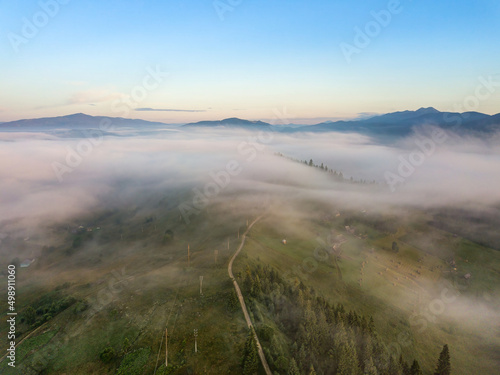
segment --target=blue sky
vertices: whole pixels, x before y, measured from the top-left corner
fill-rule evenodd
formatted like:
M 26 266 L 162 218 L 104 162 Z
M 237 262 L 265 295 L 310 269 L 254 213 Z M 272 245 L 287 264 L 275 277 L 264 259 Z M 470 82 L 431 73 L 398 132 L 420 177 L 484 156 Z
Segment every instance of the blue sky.
M 482 78 L 494 77 L 500 83 L 500 4 L 497 0 L 457 1 L 403 0 L 354 2 L 345 0 L 272 0 L 241 0 L 98 1 L 58 0 L 13 2 L 0 0 L 0 121 L 60 115 L 82 112 L 94 115 L 120 116 L 170 122 L 183 122 L 231 117 L 272 120 L 276 110 L 288 112 L 289 122 L 313 123 L 328 119 L 356 117 L 361 112 L 378 113 L 432 106 L 440 110 L 453 110 L 475 92 Z M 500 112 L 500 85 L 472 109 L 491 114 Z M 368 46 L 355 44 L 356 27 L 365 32 L 372 27 Z M 144 86 L 151 69 L 165 72 L 157 82 Z M 389 22 L 375 21 L 372 12 L 391 14 Z M 358 48 L 347 60 L 341 45 Z M 26 22 L 34 24 L 36 35 L 31 35 L 22 29 Z M 137 111 L 138 108 L 162 109 L 162 111 Z

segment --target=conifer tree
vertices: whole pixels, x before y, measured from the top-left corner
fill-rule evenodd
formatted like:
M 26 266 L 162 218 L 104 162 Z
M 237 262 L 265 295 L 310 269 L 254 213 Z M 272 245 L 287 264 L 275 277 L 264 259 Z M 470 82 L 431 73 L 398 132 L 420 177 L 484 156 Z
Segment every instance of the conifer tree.
M 451 374 L 451 370 L 450 357 L 448 346 L 449 345 L 445 344 L 441 352 L 439 357 L 437 366 L 434 375 L 449 375 Z
M 388 375 L 401 375 L 402 373 L 402 371 L 400 363 L 391 356 L 389 362 Z
M 287 371 L 287 375 L 300 375 L 300 371 L 299 370 L 296 362 L 295 359 L 292 358 L 291 362 L 290 363 L 289 367 Z
M 253 330 L 249 330 L 249 331 L 245 345 L 244 355 L 243 360 L 243 375 L 254 375 L 258 370 L 259 361 L 256 342 Z
M 373 359 L 370 357 L 365 363 L 365 367 L 364 374 L 367 375 L 378 375 L 378 372 L 376 367 L 373 362 Z
M 423 375 L 422 370 L 420 368 L 419 364 L 417 360 L 414 360 L 411 367 L 410 372 L 411 375 Z
M 374 322 L 373 317 L 370 317 L 368 325 L 368 329 L 369 333 L 373 334 L 375 331 L 375 326 Z
M 401 354 L 399 359 L 399 363 L 401 367 L 403 375 L 411 375 L 410 370 L 410 368 L 408 364 L 403 358 L 402 354 Z
M 337 375 L 359 375 L 359 366 L 357 358 L 356 351 L 352 343 L 343 346 L 340 355 L 338 364 Z

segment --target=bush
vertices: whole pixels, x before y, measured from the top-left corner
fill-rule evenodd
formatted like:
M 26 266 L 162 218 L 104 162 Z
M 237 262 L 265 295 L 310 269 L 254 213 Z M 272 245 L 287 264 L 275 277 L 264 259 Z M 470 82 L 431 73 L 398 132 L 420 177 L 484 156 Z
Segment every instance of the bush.
M 28 306 L 25 310 L 23 314 L 24 318 L 28 325 L 32 325 L 36 320 L 36 312 L 32 306 Z
M 272 338 L 274 335 L 274 331 L 271 327 L 267 325 L 262 325 L 264 326 L 259 327 L 257 331 L 258 337 L 264 341 L 269 342 L 270 342 Z
M 150 348 L 141 348 L 125 356 L 117 371 L 116 375 L 139 375 L 144 373 L 144 367 L 147 363 L 148 359 L 150 355 Z
M 88 305 L 87 301 L 81 301 L 77 303 L 76 303 L 74 307 L 73 311 L 75 314 L 79 314 L 87 309 L 89 305 Z
M 106 347 L 99 355 L 99 357 L 102 362 L 107 363 L 111 362 L 115 357 L 115 350 L 111 347 Z

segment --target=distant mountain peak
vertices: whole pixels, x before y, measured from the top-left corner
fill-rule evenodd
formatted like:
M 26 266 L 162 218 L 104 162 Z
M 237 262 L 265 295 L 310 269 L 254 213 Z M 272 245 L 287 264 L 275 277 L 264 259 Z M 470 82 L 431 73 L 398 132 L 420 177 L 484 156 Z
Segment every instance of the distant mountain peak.
M 257 127 L 262 128 L 264 127 L 267 128 L 271 126 L 270 124 L 260 121 L 253 121 L 236 118 L 225 118 L 227 119 L 212 121 L 202 121 L 194 123 L 187 124 L 184 126 L 191 127 L 195 126 L 200 127 L 209 127 L 230 126 L 234 127 L 255 128 Z
M 2 128 L 13 127 L 26 127 L 30 126 L 52 128 L 100 128 L 103 119 L 107 119 L 115 126 L 130 126 L 128 127 L 138 126 L 166 124 L 138 119 L 129 119 L 117 117 L 93 116 L 82 113 L 74 113 L 76 114 L 65 115 L 56 117 L 52 117 L 29 119 L 25 119 L 2 123 Z
M 426 114 L 439 113 L 441 112 L 432 107 L 426 107 L 428 108 L 420 107 L 416 112 L 416 113 L 421 114 Z

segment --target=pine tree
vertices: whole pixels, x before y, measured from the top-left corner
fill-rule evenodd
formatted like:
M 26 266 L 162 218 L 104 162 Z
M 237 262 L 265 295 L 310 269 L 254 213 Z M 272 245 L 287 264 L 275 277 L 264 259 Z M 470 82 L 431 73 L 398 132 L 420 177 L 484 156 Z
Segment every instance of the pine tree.
M 316 372 L 313 365 L 310 366 L 310 370 L 308 374 L 309 375 L 316 375 Z
M 245 277 L 243 281 L 243 286 L 245 290 L 250 292 L 252 289 L 254 282 L 252 277 L 251 272 L 248 266 L 247 267 L 245 274 Z
M 245 345 L 243 361 L 243 375 L 254 375 L 258 370 L 259 361 L 257 347 L 253 329 L 249 330 L 249 331 Z
M 403 375 L 411 375 L 410 370 L 410 368 L 408 364 L 403 358 L 402 354 L 401 354 L 399 359 L 399 363 L 401 367 Z
M 388 375 L 401 375 L 402 373 L 402 371 L 400 363 L 391 356 L 389 362 Z
M 232 289 L 228 297 L 227 304 L 227 306 L 228 310 L 232 311 L 236 311 L 238 309 L 239 305 L 239 300 L 236 293 L 234 289 Z
M 451 374 L 451 370 L 450 357 L 448 346 L 449 345 L 445 344 L 440 354 L 438 361 L 437 367 L 435 371 L 434 375 L 449 375 Z
M 410 372 L 411 375 L 423 375 L 422 370 L 420 368 L 419 364 L 417 360 L 414 360 L 411 367 Z
M 340 355 L 337 372 L 337 375 L 359 375 L 359 367 L 357 358 L 356 351 L 352 343 L 343 346 Z
M 368 331 L 370 334 L 374 334 L 375 332 L 375 326 L 374 322 L 373 317 L 370 317 L 368 325 Z
M 364 374 L 367 375 L 378 375 L 378 372 L 376 367 L 373 362 L 373 359 L 370 357 L 365 363 L 365 367 Z
M 256 275 L 251 286 L 251 293 L 253 297 L 258 297 L 262 292 L 262 287 L 260 279 L 258 275 Z
M 300 371 L 299 370 L 296 362 L 295 359 L 292 358 L 291 362 L 290 363 L 289 367 L 287 371 L 287 375 L 300 375 Z
M 364 335 L 359 347 L 359 359 L 364 368 L 369 361 L 372 360 L 373 351 L 372 340 L 370 336 L 368 335 Z
M 128 353 L 131 347 L 131 345 L 128 339 L 129 338 L 125 338 L 122 345 L 122 355 L 124 355 Z
M 302 344 L 297 355 L 297 361 L 301 368 L 306 368 L 307 352 L 305 347 L 304 344 Z

